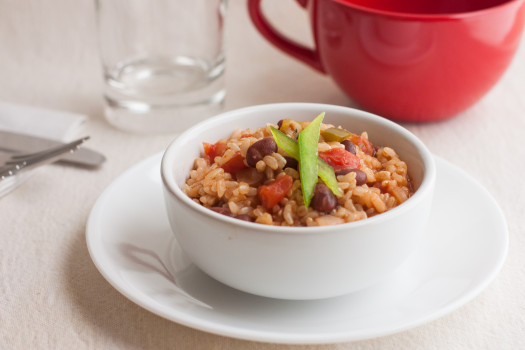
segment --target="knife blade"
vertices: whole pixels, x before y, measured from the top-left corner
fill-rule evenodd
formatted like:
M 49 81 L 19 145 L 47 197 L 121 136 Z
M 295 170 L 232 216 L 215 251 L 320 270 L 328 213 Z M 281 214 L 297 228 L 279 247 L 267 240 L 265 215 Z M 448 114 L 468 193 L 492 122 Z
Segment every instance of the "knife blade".
M 4 131 L 0 131 L 0 150 L 5 152 L 16 153 L 36 152 L 48 148 L 57 146 L 65 143 L 58 141 L 30 135 Z M 59 162 L 69 163 L 93 168 L 101 165 L 106 160 L 105 156 L 93 150 L 83 147 L 81 147 L 73 153 L 65 155 Z

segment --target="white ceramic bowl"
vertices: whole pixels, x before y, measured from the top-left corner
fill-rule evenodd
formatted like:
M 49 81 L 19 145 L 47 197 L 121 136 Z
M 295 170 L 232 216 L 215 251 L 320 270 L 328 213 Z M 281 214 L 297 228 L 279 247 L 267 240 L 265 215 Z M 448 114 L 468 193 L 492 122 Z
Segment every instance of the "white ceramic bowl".
M 302 300 L 339 296 L 374 284 L 398 268 L 417 247 L 423 236 L 430 211 L 435 180 L 435 166 L 433 157 L 423 143 L 407 130 L 388 120 L 362 111 L 338 106 L 301 103 L 286 103 L 255 106 L 227 112 L 200 123 L 178 136 L 168 147 L 163 157 L 161 168 L 167 211 L 172 230 L 183 250 L 194 264 L 210 276 L 227 285 L 246 292 L 267 297 Z M 327 113 L 323 122 L 342 126 L 355 133 L 367 131 L 373 144 L 391 146 L 407 164 L 416 192 L 406 202 L 387 212 L 361 221 L 339 225 L 319 227 L 277 227 L 247 222 L 221 215 L 195 203 L 180 190 L 196 158 L 202 153 L 202 141 L 211 143 L 229 136 L 235 128 L 256 128 L 281 119 L 311 120 L 323 111 Z

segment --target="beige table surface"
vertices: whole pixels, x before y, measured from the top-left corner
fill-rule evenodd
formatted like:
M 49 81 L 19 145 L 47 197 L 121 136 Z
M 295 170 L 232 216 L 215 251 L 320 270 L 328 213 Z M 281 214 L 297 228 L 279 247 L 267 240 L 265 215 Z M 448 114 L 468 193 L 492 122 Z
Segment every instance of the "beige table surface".
M 47 166 L 10 195 L 0 199 L 0 349 L 331 349 L 525 349 L 525 71 L 525 48 L 523 44 L 510 68 L 495 88 L 475 106 L 455 118 L 445 122 L 423 125 L 405 125 L 428 145 L 431 151 L 467 171 L 492 193 L 505 213 L 510 231 L 510 245 L 507 259 L 499 276 L 475 299 L 444 317 L 421 326 L 394 335 L 352 343 L 298 346 L 260 343 L 228 338 L 199 331 L 166 320 L 134 304 L 114 289 L 100 274 L 91 260 L 85 242 L 85 225 L 92 206 L 103 190 L 126 169 L 151 155 L 163 150 L 174 135 L 146 136 L 128 134 L 109 127 L 102 116 L 101 79 L 95 35 L 94 6 L 91 0 L 5 0 L 0 2 L 0 101 L 85 113 L 90 118 L 84 130 L 92 138 L 88 145 L 107 155 L 107 162 L 100 170 L 90 171 L 57 165 Z M 302 101 L 353 105 L 331 81 L 278 52 L 263 40 L 251 26 L 246 13 L 244 0 L 231 0 L 228 12 L 228 31 L 227 110 L 260 103 Z M 304 13 L 290 1 L 268 1 L 273 7 L 268 9 L 285 30 L 301 40 L 309 41 Z

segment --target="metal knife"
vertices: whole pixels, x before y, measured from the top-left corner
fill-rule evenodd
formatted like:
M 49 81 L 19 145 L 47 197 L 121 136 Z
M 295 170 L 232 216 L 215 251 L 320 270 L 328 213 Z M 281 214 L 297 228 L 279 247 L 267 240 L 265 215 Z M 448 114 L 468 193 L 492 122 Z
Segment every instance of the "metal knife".
M 24 152 L 34 152 L 59 145 L 65 143 L 58 141 L 29 135 L 10 132 L 0 131 L 0 151 L 12 153 Z M 73 153 L 65 155 L 59 162 L 63 162 L 88 167 L 98 167 L 106 160 L 105 156 L 93 150 L 83 147 L 81 147 Z

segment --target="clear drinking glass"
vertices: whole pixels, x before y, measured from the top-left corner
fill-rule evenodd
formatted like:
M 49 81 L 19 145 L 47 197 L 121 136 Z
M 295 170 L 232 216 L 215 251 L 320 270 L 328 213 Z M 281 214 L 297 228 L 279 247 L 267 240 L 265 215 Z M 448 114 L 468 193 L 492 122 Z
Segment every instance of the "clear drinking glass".
M 225 96 L 224 75 L 225 63 L 223 35 L 227 0 L 96 0 L 100 50 L 104 73 L 105 114 L 108 122 L 120 129 L 137 132 L 179 132 L 191 125 L 221 111 Z

